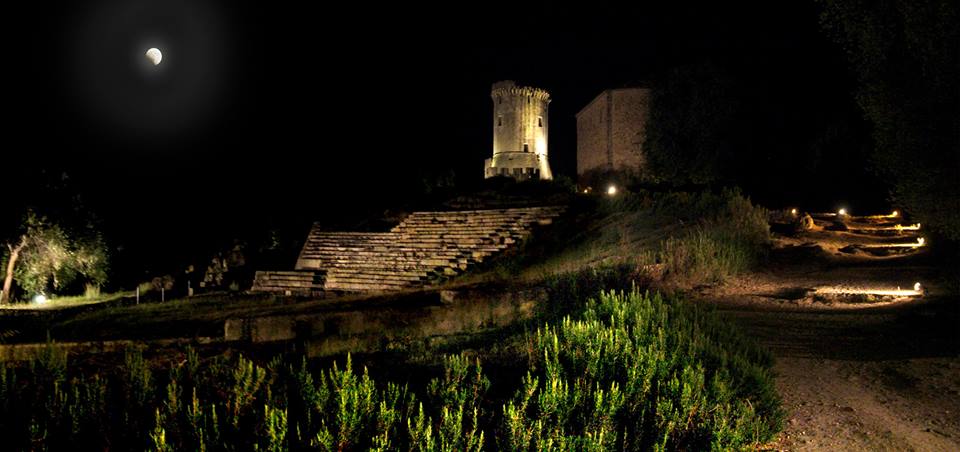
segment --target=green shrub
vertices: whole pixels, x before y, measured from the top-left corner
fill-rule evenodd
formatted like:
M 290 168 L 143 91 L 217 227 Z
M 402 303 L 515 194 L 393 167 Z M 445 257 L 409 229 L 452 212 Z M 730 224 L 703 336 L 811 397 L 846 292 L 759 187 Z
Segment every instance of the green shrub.
M 537 331 L 537 348 L 542 355 L 536 362 L 536 371 L 529 373 L 511 401 L 504 405 L 500 447 L 505 450 L 717 450 L 738 449 L 769 440 L 780 427 L 782 413 L 772 386 L 768 357 L 746 343 L 711 314 L 694 305 L 639 293 L 636 289 L 628 293 L 605 292 L 576 320 L 569 317 L 556 326 L 547 326 Z
M 11 450 L 324 450 L 416 450 L 421 451 L 540 450 L 720 450 L 748 448 L 769 440 L 780 427 L 782 412 L 772 384 L 770 356 L 701 306 L 637 291 L 606 291 L 587 303 L 576 303 L 597 294 L 603 285 L 620 286 L 629 280 L 624 266 L 557 278 L 551 283 L 550 297 L 569 304 L 565 318 L 543 324 L 529 338 L 532 351 L 528 359 L 515 360 L 522 378 L 500 378 L 495 392 L 478 359 L 461 353 L 442 357 L 440 369 L 430 368 L 420 398 L 394 377 L 375 382 L 366 369 L 355 369 L 352 355 L 318 372 L 303 358 L 278 357 L 262 366 L 243 356 L 202 359 L 190 347 L 167 373 L 152 368 L 140 348 L 123 352 L 121 365 L 107 375 L 71 375 L 66 354 L 52 345 L 30 364 L 0 366 L 0 432 Z

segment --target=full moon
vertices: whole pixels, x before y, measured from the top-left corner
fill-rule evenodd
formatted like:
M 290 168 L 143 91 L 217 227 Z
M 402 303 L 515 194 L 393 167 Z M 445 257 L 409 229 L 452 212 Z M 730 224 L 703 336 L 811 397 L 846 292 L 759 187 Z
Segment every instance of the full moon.
M 160 50 L 156 48 L 150 48 L 145 52 L 145 56 L 154 66 L 159 65 L 162 59 L 162 54 Z

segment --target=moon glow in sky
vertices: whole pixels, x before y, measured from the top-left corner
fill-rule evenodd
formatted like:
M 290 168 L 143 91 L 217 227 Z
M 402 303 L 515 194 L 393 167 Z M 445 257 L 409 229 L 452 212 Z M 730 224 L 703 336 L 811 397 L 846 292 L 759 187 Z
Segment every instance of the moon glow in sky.
M 160 50 L 156 48 L 151 48 L 146 51 L 145 56 L 154 66 L 159 65 L 162 59 L 162 54 Z
M 133 144 L 139 149 L 151 148 L 166 149 L 171 140 L 181 142 L 203 132 L 220 115 L 229 110 L 226 105 L 234 101 L 227 94 L 247 78 L 243 77 L 225 77 L 237 60 L 229 57 L 239 48 L 240 35 L 235 30 L 244 23 L 216 0 L 93 0 L 76 4 L 66 16 L 61 38 L 69 47 L 69 58 L 62 73 L 64 97 L 74 102 L 78 116 L 96 134 L 111 144 L 103 149 L 122 149 Z

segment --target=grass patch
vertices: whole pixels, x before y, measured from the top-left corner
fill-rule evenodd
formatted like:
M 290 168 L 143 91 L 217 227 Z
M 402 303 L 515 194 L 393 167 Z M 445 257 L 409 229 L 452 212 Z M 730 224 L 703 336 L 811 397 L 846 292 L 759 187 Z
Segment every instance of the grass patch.
M 770 236 L 766 210 L 753 204 L 734 190 L 725 190 L 718 195 L 704 194 L 682 196 L 675 194 L 659 201 L 657 209 L 692 222 L 693 226 L 679 234 L 669 237 L 662 241 L 656 260 L 665 266 L 666 274 L 678 282 L 692 284 L 720 282 L 750 269 L 765 257 Z
M 20 303 L 13 303 L 0 305 L 0 309 L 7 310 L 52 310 L 107 303 L 118 301 L 124 298 L 133 296 L 135 292 L 118 292 L 105 294 L 101 294 L 98 290 L 91 290 L 83 295 L 69 296 L 53 296 L 42 303 L 38 303 L 33 301 Z
M 496 259 L 465 281 L 534 281 L 587 268 L 615 265 L 646 266 L 663 263 L 666 277 L 674 284 L 691 285 L 720 282 L 754 267 L 764 259 L 770 236 L 766 210 L 753 204 L 736 190 L 723 190 L 719 193 L 703 192 L 652 192 L 624 193 L 615 197 L 580 198 L 572 204 L 566 216 L 549 228 L 540 231 L 513 254 Z

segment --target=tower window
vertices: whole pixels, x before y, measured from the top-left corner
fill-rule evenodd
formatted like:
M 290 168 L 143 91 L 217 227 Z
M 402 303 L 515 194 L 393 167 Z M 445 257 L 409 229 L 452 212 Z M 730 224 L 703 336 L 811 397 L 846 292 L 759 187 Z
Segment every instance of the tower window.
M 502 126 L 502 116 L 498 116 L 497 121 L 497 127 Z
M 498 96 L 497 98 L 497 102 L 498 104 L 502 104 L 502 97 Z
M 527 143 L 524 143 L 523 146 L 523 152 L 529 152 L 529 147 Z
M 542 117 L 538 117 L 538 125 L 539 127 L 543 127 L 543 124 Z

